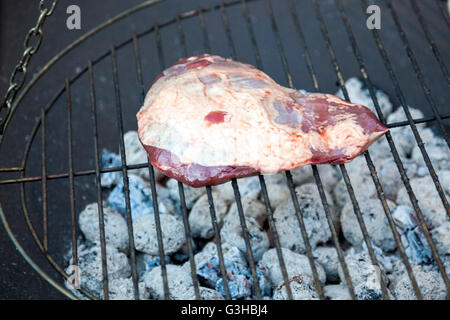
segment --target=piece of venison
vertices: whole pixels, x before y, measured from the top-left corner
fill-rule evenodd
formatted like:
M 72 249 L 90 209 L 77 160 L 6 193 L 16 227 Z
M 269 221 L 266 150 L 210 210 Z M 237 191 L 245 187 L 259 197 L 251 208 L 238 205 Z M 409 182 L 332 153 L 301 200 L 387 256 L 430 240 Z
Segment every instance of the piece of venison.
M 144 104 L 137 115 L 139 139 L 147 151 L 151 164 L 168 176 L 194 187 L 219 184 L 234 178 L 259 174 L 275 173 L 309 164 L 342 164 L 352 159 L 366 150 L 371 143 L 380 137 L 388 130 L 369 109 L 361 105 L 352 104 L 330 94 L 302 93 L 279 85 L 263 72 L 248 64 L 234 61 L 217 56 L 205 54 L 180 60 L 157 77 L 145 98 Z

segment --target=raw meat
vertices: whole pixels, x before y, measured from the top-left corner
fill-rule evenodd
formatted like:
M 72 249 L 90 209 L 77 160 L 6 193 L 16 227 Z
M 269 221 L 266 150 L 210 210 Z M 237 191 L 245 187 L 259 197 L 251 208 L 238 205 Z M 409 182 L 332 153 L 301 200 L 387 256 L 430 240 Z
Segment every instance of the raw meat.
M 233 178 L 289 170 L 306 164 L 345 163 L 365 151 L 370 144 L 385 133 L 387 129 L 368 108 L 347 102 L 330 94 L 302 93 L 279 85 L 263 72 L 248 64 L 234 61 L 217 56 L 205 54 L 180 60 L 157 77 L 147 95 L 143 106 L 137 115 L 140 141 L 148 152 L 150 162 L 163 173 L 193 187 L 220 184 Z

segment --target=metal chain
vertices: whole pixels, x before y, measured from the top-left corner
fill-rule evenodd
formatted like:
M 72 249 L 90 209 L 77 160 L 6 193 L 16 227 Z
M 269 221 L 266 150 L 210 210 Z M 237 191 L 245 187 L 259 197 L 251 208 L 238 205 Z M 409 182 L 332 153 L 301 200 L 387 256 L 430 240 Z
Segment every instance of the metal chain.
M 32 56 L 38 51 L 43 39 L 43 32 L 42 27 L 47 17 L 52 15 L 59 0 L 40 0 L 39 5 L 40 14 L 35 26 L 30 29 L 27 34 L 24 41 L 24 51 L 21 59 L 15 67 L 9 79 L 9 87 L 0 106 L 0 116 L 2 112 L 6 114 L 0 118 L 0 136 L 3 132 L 4 126 L 11 111 L 13 102 L 18 92 L 22 87 L 25 81 L 27 73 L 27 66 Z

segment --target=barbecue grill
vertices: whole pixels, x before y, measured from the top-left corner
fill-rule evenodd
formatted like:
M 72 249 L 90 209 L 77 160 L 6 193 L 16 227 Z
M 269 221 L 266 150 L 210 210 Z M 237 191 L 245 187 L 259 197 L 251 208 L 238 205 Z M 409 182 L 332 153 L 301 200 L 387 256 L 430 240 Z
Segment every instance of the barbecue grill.
M 130 203 L 128 172 L 148 167 L 149 172 L 165 297 L 170 298 L 158 202 L 158 188 L 153 167 L 147 163 L 127 165 L 125 156 L 124 133 L 135 126 L 135 110 L 125 112 L 125 101 L 140 105 L 152 79 L 147 77 L 146 67 L 156 74 L 178 58 L 203 52 L 214 53 L 218 37 L 222 36 L 226 55 L 236 60 L 254 61 L 257 68 L 264 70 L 269 65 L 263 62 L 264 49 L 279 59 L 284 78 L 280 81 L 292 88 L 301 87 L 291 69 L 294 64 L 305 65 L 312 91 L 321 91 L 318 72 L 330 62 L 339 87 L 348 101 L 349 95 L 345 86 L 343 71 L 337 57 L 332 34 L 327 26 L 327 14 L 322 11 L 322 0 L 300 1 L 288 0 L 277 2 L 266 0 L 239 0 L 229 1 L 179 14 L 172 18 L 152 25 L 145 30 L 130 34 L 130 38 L 120 43 L 111 43 L 111 50 L 88 60 L 74 75 L 69 75 L 46 103 L 39 106 L 31 130 L 25 133 L 18 124 L 31 106 L 23 105 L 30 92 L 46 74 L 51 73 L 53 66 L 70 56 L 82 43 L 123 20 L 152 8 L 164 0 L 150 0 L 124 12 L 93 29 L 68 46 L 45 65 L 21 91 L 9 90 L 2 111 L 0 145 L 3 154 L 20 152 L 7 141 L 15 134 L 28 135 L 20 162 L 12 163 L 3 155 L 0 167 L 0 186 L 9 189 L 13 195 L 7 199 L 1 196 L 0 214 L 4 227 L 17 249 L 36 272 L 69 298 L 77 298 L 63 283 L 71 277 L 65 271 L 62 243 L 69 238 L 74 265 L 78 262 L 77 252 L 78 241 L 77 212 L 86 199 L 95 199 L 98 203 L 102 260 L 104 299 L 109 298 L 103 206 L 104 195 L 100 183 L 101 173 L 121 172 L 123 176 L 130 248 L 134 248 Z M 392 20 L 432 115 L 414 120 L 408 108 L 403 85 L 390 58 L 392 54 L 381 37 L 383 29 L 366 30 L 365 37 L 371 37 L 390 81 L 388 85 L 394 89 L 396 98 L 406 114 L 407 121 L 387 124 L 377 99 L 376 92 L 364 58 L 342 0 L 335 0 L 333 4 L 348 37 L 338 41 L 349 41 L 349 60 L 357 67 L 374 103 L 379 119 L 389 128 L 410 126 L 436 190 L 449 217 L 450 207 L 439 177 L 432 164 L 416 125 L 422 123 L 436 124 L 440 133 L 450 148 L 450 140 L 446 130 L 446 119 L 450 118 L 430 90 L 420 61 L 407 37 L 396 8 L 391 0 L 379 1 Z M 409 197 L 448 293 L 450 289 L 450 282 L 444 266 L 425 222 L 421 205 L 417 200 L 391 134 L 388 132 L 385 137 Z M 370 153 L 366 151 L 363 156 L 370 172 L 400 255 L 417 298 L 421 299 L 422 295 L 414 273 L 405 251 Z M 333 242 L 351 299 L 357 298 L 346 262 L 344 252 L 324 188 L 327 182 L 322 180 L 316 166 L 312 166 L 314 177 L 326 215 Z M 430 24 L 423 13 L 423 4 L 412 0 L 405 2 L 412 10 L 425 36 L 423 44 L 432 55 L 440 70 L 436 77 L 443 77 L 449 86 L 450 80 L 444 57 L 431 31 Z M 310 48 L 298 12 L 306 2 L 321 31 L 316 35 L 327 50 L 320 54 L 328 60 L 324 65 L 314 65 L 314 53 Z M 325 298 L 291 174 L 285 172 L 287 183 L 319 297 Z M 361 186 L 353 186 L 344 164 L 339 166 L 372 263 L 378 265 L 371 238 L 362 216 L 356 194 Z M 284 281 L 289 284 L 288 277 L 264 176 L 258 176 L 268 219 L 272 243 L 275 248 Z M 189 258 L 196 299 L 200 298 L 199 285 L 183 184 L 178 183 L 179 195 Z M 206 188 L 212 223 L 226 299 L 230 299 L 219 225 L 211 186 Z M 256 268 L 237 181 L 233 180 L 232 185 L 244 238 L 251 275 L 258 284 Z M 275 45 L 269 48 L 258 36 L 258 29 L 263 23 L 252 17 L 251 8 L 256 5 L 265 7 L 268 19 L 267 24 Z M 101 148 L 112 145 L 119 140 L 121 167 L 103 168 L 100 161 Z M 285 8 L 289 15 L 284 17 L 283 25 L 288 22 L 297 40 L 295 44 L 284 42 L 277 6 Z M 249 42 L 236 44 L 232 21 L 237 17 L 242 19 L 243 32 L 247 33 Z M 139 298 L 138 276 L 135 251 L 130 249 L 134 297 Z M 10 224 L 19 211 L 23 212 L 28 233 L 14 231 Z M 450 18 L 442 2 L 435 0 L 428 3 L 441 13 L 439 18 L 449 27 Z M 41 256 L 26 251 L 21 244 L 22 239 L 31 235 Z M 19 68 L 12 77 L 12 87 L 19 89 L 23 83 L 16 78 L 27 68 Z M 366 9 L 373 1 L 355 1 L 365 22 Z M 390 299 L 385 279 L 380 277 L 383 298 Z M 92 299 L 100 298 L 80 287 L 79 292 Z M 143 53 L 150 48 L 155 52 L 149 61 Z M 44 16 L 51 15 L 52 9 L 41 8 Z M 261 298 L 262 294 L 256 285 L 256 297 Z M 288 297 L 292 298 L 290 287 L 286 286 Z M 31 35 L 39 36 L 40 28 Z M 296 60 L 292 60 L 291 52 L 295 52 Z M 65 209 L 70 215 L 62 214 Z M 297 73 L 300 67 L 294 66 Z

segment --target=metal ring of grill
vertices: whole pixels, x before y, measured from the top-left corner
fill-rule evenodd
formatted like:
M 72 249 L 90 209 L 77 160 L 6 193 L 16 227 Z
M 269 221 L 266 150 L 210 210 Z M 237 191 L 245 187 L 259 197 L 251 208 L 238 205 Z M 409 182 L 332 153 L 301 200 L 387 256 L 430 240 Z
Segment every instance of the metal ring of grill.
M 155 33 L 160 69 L 166 68 L 160 30 L 169 26 L 177 26 L 182 55 L 188 56 L 182 21 L 197 16 L 203 34 L 204 52 L 211 52 L 209 37 L 203 14 L 207 12 L 220 11 L 231 57 L 237 59 L 237 49 L 232 37 L 226 8 L 241 5 L 249 33 L 257 67 L 263 69 L 261 57 L 247 3 L 261 0 L 237 0 L 210 7 L 187 12 L 165 22 L 158 24 L 118 45 L 96 59 L 90 62 L 73 77 L 67 79 L 65 84 L 44 108 L 30 135 L 20 166 L 0 168 L 0 172 L 20 173 L 20 178 L 0 180 L 0 185 L 19 184 L 22 204 L 27 225 L 42 254 L 64 279 L 70 278 L 48 249 L 48 225 L 47 183 L 51 180 L 68 180 L 70 188 L 70 207 L 71 211 L 73 260 L 77 262 L 77 234 L 74 187 L 75 177 L 96 176 L 97 199 L 99 206 L 103 273 L 107 276 L 105 232 L 103 223 L 102 194 L 100 183 L 100 174 L 108 172 L 123 172 L 127 210 L 127 222 L 130 239 L 130 247 L 134 246 L 128 185 L 128 170 L 149 168 L 154 209 L 165 297 L 169 298 L 169 289 L 157 199 L 157 191 L 153 167 L 147 163 L 127 165 L 124 158 L 124 131 L 117 60 L 117 51 L 130 46 L 134 52 L 136 72 L 139 83 L 139 94 L 142 102 L 145 94 L 139 43 L 140 38 L 151 33 Z M 122 166 L 106 169 L 100 167 L 97 119 L 97 100 L 94 84 L 94 67 L 106 58 L 111 58 L 120 148 L 122 156 Z M 430 103 L 434 116 L 421 119 L 413 119 L 407 107 L 406 102 L 383 43 L 376 29 L 371 31 L 396 92 L 407 117 L 407 121 L 386 125 L 390 128 L 410 125 L 427 167 L 447 213 L 450 218 L 450 208 L 436 172 L 425 149 L 416 124 L 437 121 L 446 142 L 450 144 L 443 120 L 450 118 L 450 114 L 440 115 L 425 83 L 418 63 L 405 36 L 390 0 L 386 0 L 404 45 L 409 54 L 410 61 Z M 88 77 L 91 100 L 91 113 L 94 129 L 93 136 L 95 148 L 95 169 L 75 171 L 73 163 L 72 102 L 71 87 L 84 76 Z M 68 113 L 67 146 L 69 153 L 68 172 L 48 175 L 47 170 L 46 137 L 46 114 L 65 93 Z M 387 133 L 386 138 L 398 169 L 420 223 L 448 293 L 450 289 L 449 279 L 426 225 L 424 218 L 391 135 Z M 397 246 L 417 298 L 421 299 L 422 295 L 394 222 L 369 152 L 365 152 L 364 156 Z M 125 12 L 87 33 L 56 56 L 37 74 L 20 95 L 14 106 L 11 116 L 17 111 L 22 100 L 39 79 L 58 61 L 82 42 L 103 29 L 124 18 L 161 1 L 151 0 Z M 351 298 L 356 298 L 354 289 L 321 179 L 316 166 L 311 166 L 343 273 Z M 41 240 L 30 217 L 25 194 L 25 184 L 40 181 L 42 186 L 43 212 L 43 239 Z M 378 118 L 386 124 L 386 120 L 382 113 L 372 84 L 342 4 L 340 0 L 336 0 L 337 5 L 356 59 L 377 111 Z M 288 185 L 318 293 L 321 299 L 325 298 L 317 270 L 290 172 L 285 172 Z M 352 185 L 345 166 L 339 166 L 373 265 L 379 265 Z M 332 65 L 345 98 L 350 99 L 344 84 L 344 79 L 317 0 L 313 0 L 315 11 Z M 258 176 L 271 232 L 285 283 L 289 283 L 287 272 L 280 245 L 264 177 Z M 15 246 L 36 271 L 56 288 L 70 298 L 77 298 L 56 280 L 48 276 L 37 263 L 31 260 L 11 230 L 2 207 L 0 207 L 0 216 Z M 196 298 L 200 298 L 193 248 L 183 185 L 179 183 L 179 194 Z M 211 217 L 225 290 L 226 298 L 230 298 L 220 236 L 211 188 L 206 187 Z M 289 0 L 294 28 L 302 47 L 306 63 L 316 90 L 320 91 L 311 57 L 293 1 Z M 251 274 L 257 283 L 255 262 L 252 255 L 249 237 L 237 182 L 233 180 L 232 185 L 245 241 Z M 268 14 L 285 75 L 290 87 L 294 85 L 276 21 L 270 1 L 266 0 Z M 39 128 L 41 132 L 41 153 L 42 159 L 41 176 L 26 176 L 27 160 Z M 428 30 L 416 2 L 411 2 L 445 77 L 449 79 L 447 70 Z M 139 299 L 136 257 L 131 249 L 132 273 L 135 299 Z M 389 299 L 387 284 L 380 278 L 383 297 Z M 108 298 L 108 277 L 104 276 L 104 298 Z M 99 298 L 80 288 L 83 294 L 93 299 Z M 363 11 L 368 5 L 367 0 L 361 0 Z M 261 293 L 256 285 L 256 296 L 261 299 Z M 292 298 L 290 287 L 286 286 L 288 296 Z

